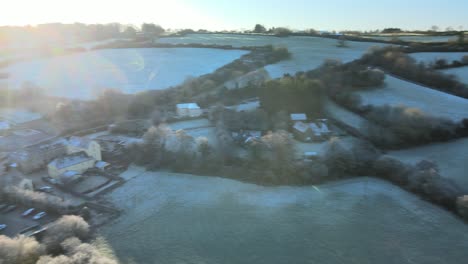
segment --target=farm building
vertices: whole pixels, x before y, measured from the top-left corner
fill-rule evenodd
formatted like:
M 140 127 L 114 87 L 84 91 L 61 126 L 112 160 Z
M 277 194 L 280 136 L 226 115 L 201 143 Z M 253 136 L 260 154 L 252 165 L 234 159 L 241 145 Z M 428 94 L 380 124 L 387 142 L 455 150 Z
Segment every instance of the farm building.
M 66 156 L 60 157 L 52 161 L 48 166 L 48 172 L 50 177 L 60 180 L 64 177 L 62 176 L 69 177 L 70 172 L 77 172 L 73 174 L 76 175 L 79 173 L 83 173 L 87 170 L 94 167 L 96 160 L 85 152 L 81 151 Z
M 201 108 L 195 103 L 184 103 L 180 104 L 177 104 L 176 107 L 177 115 L 180 117 L 196 117 L 201 116 L 203 112 Z
M 18 164 L 18 169 L 22 172 L 27 174 L 40 169 L 44 167 L 51 161 L 56 158 L 67 154 L 64 142 L 63 140 L 41 145 L 32 146 L 20 151 L 15 152 L 10 155 L 10 159 L 14 162 Z
M 304 113 L 294 113 L 290 114 L 290 120 L 294 122 L 303 122 L 307 121 L 307 115 Z
M 68 141 L 66 146 L 67 152 L 67 154 L 72 154 L 78 152 L 84 152 L 89 156 L 94 158 L 94 159 L 99 161 L 102 160 L 101 153 L 101 149 L 99 144 L 95 141 L 89 139 L 77 137 L 71 137 Z
M 312 131 L 309 125 L 300 121 L 296 122 L 295 122 L 292 128 L 293 128 L 293 133 L 296 138 L 302 141 L 310 141 L 312 137 Z
M 63 156 L 74 153 L 83 151 L 96 160 L 101 160 L 101 152 L 100 145 L 95 141 L 90 140 L 77 137 L 72 137 L 68 140 L 59 140 L 45 144 L 32 146 L 20 151 L 15 152 L 10 155 L 11 161 L 17 163 L 20 171 L 27 174 L 45 167 L 48 163 L 57 158 Z
M 48 168 L 49 176 L 61 180 L 69 181 L 71 178 L 75 177 L 89 169 L 95 167 L 96 162 L 100 162 L 102 160 L 100 144 L 95 141 L 89 139 L 77 137 L 72 137 L 65 142 L 66 156 L 59 157 L 49 163 Z M 71 171 L 75 172 L 72 176 L 70 172 Z
M 317 141 L 325 140 L 330 137 L 331 132 L 328 127 L 324 120 L 317 120 L 317 122 L 306 123 L 299 121 L 294 123 L 293 128 L 293 133 L 298 140 L 304 141 L 308 141 L 312 140 Z

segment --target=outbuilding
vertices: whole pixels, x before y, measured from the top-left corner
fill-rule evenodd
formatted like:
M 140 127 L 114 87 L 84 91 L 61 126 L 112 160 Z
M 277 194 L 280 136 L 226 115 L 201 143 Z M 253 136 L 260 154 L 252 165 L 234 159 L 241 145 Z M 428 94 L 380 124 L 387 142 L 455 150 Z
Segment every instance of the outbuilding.
M 202 115 L 203 113 L 202 109 L 195 103 L 182 103 L 176 105 L 176 111 L 178 116 L 181 117 L 197 117 Z

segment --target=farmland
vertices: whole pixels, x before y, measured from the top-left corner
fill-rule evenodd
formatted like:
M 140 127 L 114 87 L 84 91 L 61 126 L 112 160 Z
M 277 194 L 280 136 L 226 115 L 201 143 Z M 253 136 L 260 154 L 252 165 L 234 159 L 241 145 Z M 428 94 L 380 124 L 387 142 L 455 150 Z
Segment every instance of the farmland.
M 450 63 L 455 60 L 461 61 L 462 57 L 468 55 L 468 52 L 420 52 L 418 53 L 410 53 L 409 55 L 417 61 L 427 63 L 425 64 L 433 63 L 437 60 L 443 59 Z
M 444 117 L 455 121 L 459 121 L 468 117 L 468 100 L 442 92 L 431 89 L 387 75 L 384 87 L 378 88 L 373 90 L 361 91 L 357 92 L 362 98 L 362 103 L 365 105 L 377 105 L 375 106 L 391 105 L 395 106 L 402 105 L 412 108 L 419 109 L 428 114 L 435 116 Z
M 102 232 L 122 259 L 130 259 L 137 263 L 145 263 L 149 260 L 170 263 L 180 260 L 195 260 L 205 263 L 276 263 L 280 262 L 299 263 L 310 260 L 315 260 L 321 263 L 366 263 L 370 258 L 382 263 L 412 263 L 411 259 L 417 259 L 425 263 L 456 263 L 458 259 L 465 257 L 468 229 L 461 221 L 438 208 L 390 184 L 379 180 L 364 178 L 319 186 L 291 187 L 265 187 L 226 179 L 165 172 L 151 172 L 133 167 L 128 174 L 132 176 L 127 184 L 108 195 L 113 202 L 122 206 L 125 212 L 113 225 L 103 228 Z M 340 250 L 345 248 L 349 249 L 344 257 Z M 398 249 L 394 251 L 388 251 L 389 245 Z M 263 251 L 261 261 L 257 256 Z M 356 247 L 356 240 L 362 241 Z
M 454 75 L 459 81 L 463 83 L 468 84 L 468 66 L 464 66 L 466 67 L 461 67 L 448 69 L 440 70 L 442 72 L 447 74 Z
M 404 162 L 414 164 L 423 159 L 430 160 L 436 162 L 440 170 L 441 175 L 451 179 L 466 190 L 468 190 L 468 176 L 466 172 L 468 171 L 468 151 L 467 153 L 468 145 L 468 139 L 465 138 L 445 143 L 437 143 L 414 148 L 394 151 L 389 152 L 390 155 Z
M 340 48 L 336 47 L 337 41 L 331 39 L 312 37 L 296 37 L 280 38 L 272 36 L 265 36 L 225 34 L 191 34 L 181 37 L 161 38 L 159 41 L 163 43 L 180 44 L 188 44 L 192 43 L 226 45 L 231 45 L 235 47 L 250 46 L 258 46 L 271 45 L 288 48 L 292 55 L 292 59 L 266 66 L 265 68 L 272 78 L 277 78 L 282 76 L 287 73 L 294 74 L 299 71 L 304 71 L 313 69 L 322 64 L 325 60 L 330 59 L 340 60 L 346 62 L 359 58 L 363 54 L 370 48 L 374 46 L 384 46 L 381 44 L 374 43 L 352 42 L 348 43 L 349 48 Z
M 10 66 L 5 71 L 11 74 L 7 84 L 11 88 L 20 88 L 24 82 L 31 82 L 43 88 L 48 95 L 78 99 L 93 99 L 104 89 L 112 88 L 120 90 L 125 93 L 134 93 L 150 89 L 163 89 L 180 84 L 188 77 L 195 77 L 209 73 L 222 66 L 242 56 L 246 51 L 229 50 L 181 48 L 179 49 L 135 49 L 101 50 L 77 54 L 18 63 Z

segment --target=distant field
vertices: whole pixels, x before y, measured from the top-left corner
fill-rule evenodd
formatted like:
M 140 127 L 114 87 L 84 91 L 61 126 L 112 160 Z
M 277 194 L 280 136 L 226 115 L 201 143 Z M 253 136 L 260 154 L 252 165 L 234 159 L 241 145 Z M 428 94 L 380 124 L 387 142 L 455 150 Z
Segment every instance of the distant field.
M 457 140 L 451 142 L 443 143 L 438 143 L 414 148 L 389 152 L 389 155 L 394 157 L 404 162 L 414 164 L 423 159 L 431 160 L 437 162 L 442 176 L 452 179 L 463 188 L 468 191 L 468 138 Z
M 374 46 L 385 46 L 385 44 L 377 43 L 355 42 L 348 42 L 348 48 L 337 48 L 337 40 L 315 37 L 293 37 L 281 38 L 273 36 L 244 35 L 226 34 L 189 34 L 182 37 L 176 37 L 162 38 L 157 41 L 164 43 L 181 44 L 195 43 L 206 44 L 229 45 L 236 47 L 273 45 L 279 47 L 286 47 L 291 52 L 292 56 L 290 60 L 281 61 L 275 64 L 266 66 L 265 68 L 272 78 L 282 77 L 285 73 L 294 74 L 299 71 L 305 71 L 313 69 L 322 64 L 325 60 L 330 59 L 340 60 L 344 62 L 348 62 L 359 58 L 370 48 Z
M 391 105 L 395 106 L 402 105 L 413 108 L 419 109 L 428 114 L 448 118 L 455 121 L 459 121 L 464 118 L 468 118 L 468 100 L 460 97 L 455 96 L 428 88 L 409 82 L 387 75 L 385 82 L 385 87 L 367 91 L 361 91 L 357 92 L 362 98 L 362 103 L 366 105 L 377 105 L 375 106 Z
M 447 60 L 449 63 L 455 60 L 461 61 L 462 57 L 468 55 L 468 52 L 420 52 L 416 53 L 410 53 L 409 56 L 413 58 L 417 61 L 426 63 L 426 64 L 435 62 L 436 60 L 443 59 Z
M 382 40 L 386 40 L 388 41 L 392 40 L 396 38 L 403 41 L 414 42 L 441 42 L 456 41 L 458 37 L 456 36 L 423 36 L 425 35 L 417 36 L 399 36 L 395 35 L 397 36 L 365 36 L 365 38 L 377 39 Z
M 242 50 L 229 50 L 190 48 L 161 48 L 155 49 L 144 48 L 140 49 L 113 49 L 99 50 L 63 56 L 16 63 L 1 70 L 10 74 L 7 84 L 10 88 L 19 88 L 26 82 L 31 82 L 44 89 L 47 94 L 53 96 L 87 100 L 95 98 L 102 90 L 110 88 L 120 90 L 125 93 L 134 93 L 154 89 L 165 89 L 180 84 L 189 77 L 197 77 L 204 74 L 210 73 L 247 53 Z
M 461 82 L 468 84 L 468 66 L 466 66 L 464 67 L 454 68 L 442 70 L 439 71 L 446 73 L 447 74 L 451 74 L 455 76 Z
M 33 112 L 30 111 L 26 109 L 16 108 L 0 108 L 0 121 L 4 120 L 8 121 L 12 125 L 25 123 L 36 120 L 42 118 L 41 114 Z

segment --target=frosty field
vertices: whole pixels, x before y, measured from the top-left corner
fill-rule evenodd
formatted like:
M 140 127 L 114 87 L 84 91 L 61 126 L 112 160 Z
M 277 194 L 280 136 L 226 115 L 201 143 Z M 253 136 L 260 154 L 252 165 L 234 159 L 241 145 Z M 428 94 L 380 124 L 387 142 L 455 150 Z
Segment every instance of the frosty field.
M 231 45 L 235 47 L 272 45 L 280 47 L 287 47 L 292 54 L 292 59 L 266 66 L 265 68 L 272 78 L 277 78 L 282 76 L 286 73 L 293 74 L 299 71 L 305 71 L 313 69 L 320 65 L 327 59 L 334 59 L 349 62 L 362 56 L 367 50 L 373 46 L 383 46 L 384 44 L 375 43 L 353 42 L 348 42 L 349 48 L 340 48 L 336 47 L 338 41 L 331 39 L 312 37 L 292 37 L 282 38 L 271 36 L 265 36 L 225 34 L 190 34 L 183 37 L 160 38 L 158 42 L 177 44 L 197 43 L 206 44 Z
M 445 73 L 448 74 L 454 75 L 459 81 L 463 83 L 468 84 L 468 66 L 464 66 L 466 67 L 453 68 L 449 69 L 441 70 L 440 71 Z
M 132 172 L 124 173 L 129 181 L 124 185 L 107 196 L 125 212 L 112 224 L 103 228 L 100 232 L 110 243 L 120 259 L 126 263 L 322 263 L 360 263 L 400 263 L 404 264 L 421 263 L 459 263 L 468 256 L 465 249 L 468 245 L 468 227 L 455 216 L 404 191 L 398 187 L 376 179 L 363 178 L 316 186 L 294 187 L 265 187 L 221 178 L 162 172 L 149 172 L 137 167 L 131 167 Z
M 395 151 L 390 151 L 389 155 L 407 163 L 414 164 L 423 159 L 431 160 L 437 163 L 442 176 L 452 179 L 461 187 L 468 191 L 468 138 L 456 140 L 449 142 L 432 144 L 419 147 Z
M 422 36 L 424 35 L 419 36 L 415 35 L 416 36 L 401 36 L 395 35 L 397 36 L 364 36 L 367 38 L 377 39 L 390 41 L 394 39 L 395 38 L 399 39 L 403 41 L 416 42 L 442 42 L 455 41 L 457 40 L 457 36 Z
M 437 60 L 441 59 L 445 59 L 448 63 L 451 63 L 454 59 L 459 61 L 463 58 L 461 57 L 468 55 L 468 52 L 420 52 L 418 53 L 410 53 L 409 56 L 413 58 L 417 61 L 427 63 L 425 64 L 433 63 Z
M 459 121 L 468 117 L 468 100 L 460 97 L 455 96 L 428 88 L 409 82 L 387 75 L 385 81 L 384 87 L 366 91 L 361 91 L 357 92 L 362 98 L 362 103 L 365 105 L 377 105 L 375 106 L 391 105 L 395 106 L 402 105 L 413 108 L 419 109 L 428 114 L 435 116 L 444 117 L 455 121 Z
M 209 73 L 222 66 L 242 56 L 247 51 L 208 49 L 182 48 L 168 48 L 164 49 L 127 49 L 99 50 L 71 55 L 18 63 L 6 68 L 11 75 L 7 82 L 10 88 L 20 88 L 24 82 L 29 81 L 41 87 L 50 95 L 78 99 L 92 99 L 104 89 L 109 88 L 118 89 L 125 93 L 134 93 L 151 89 L 164 89 L 181 83 L 188 77 L 195 77 Z

